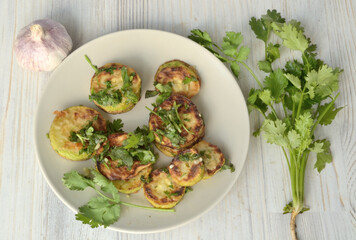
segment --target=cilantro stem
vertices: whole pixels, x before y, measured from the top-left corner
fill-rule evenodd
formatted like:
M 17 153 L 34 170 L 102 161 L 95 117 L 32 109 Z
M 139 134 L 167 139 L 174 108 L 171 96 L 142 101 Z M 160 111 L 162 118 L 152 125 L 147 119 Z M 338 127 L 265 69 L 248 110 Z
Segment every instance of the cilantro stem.
M 308 57 L 306 57 L 304 52 L 302 52 L 302 57 L 304 61 L 305 59 L 307 70 L 308 73 L 310 70 L 310 64 L 307 58 Z
M 270 105 L 271 108 L 273 113 L 278 120 L 278 116 L 273 106 L 274 105 Z
M 120 202 L 121 204 L 132 207 L 140 208 L 144 209 L 153 210 L 167 212 L 175 212 L 175 209 L 163 209 L 151 207 L 142 206 L 138 205 L 125 202 Z
M 251 69 L 246 63 L 242 62 L 240 62 L 250 73 L 254 78 L 258 84 L 261 89 L 263 89 L 263 86 L 257 77 Z
M 286 159 L 288 165 L 289 171 L 291 170 L 290 165 L 290 161 L 284 148 L 283 146 L 282 148 L 283 152 Z
M 299 186 L 300 192 L 301 190 L 300 197 L 300 201 L 302 201 L 303 203 L 304 197 L 304 181 L 306 165 L 309 156 L 309 152 L 304 152 L 302 156 L 301 163 L 300 173 Z
M 303 102 L 304 94 L 306 88 L 306 84 L 303 89 L 301 94 L 301 98 L 298 105 L 297 113 L 296 118 L 298 118 L 300 114 L 301 108 Z
M 114 202 L 115 203 L 119 203 L 117 201 L 113 199 L 108 197 L 102 193 L 100 193 L 102 192 L 97 189 L 93 187 L 92 187 L 98 194 L 110 201 Z
M 284 99 L 285 95 L 284 95 L 282 99 L 282 104 L 285 116 L 286 119 L 288 116 L 288 115 L 285 103 Z
M 297 199 L 296 191 L 295 186 L 296 186 L 295 182 L 296 184 L 295 177 L 295 171 L 292 170 L 295 170 L 296 168 L 296 164 L 295 160 L 294 155 L 291 149 L 289 150 L 291 161 L 290 159 L 291 169 L 292 171 L 290 171 L 291 186 L 292 188 L 293 204 L 294 202 L 294 200 Z
M 315 130 L 315 129 L 319 123 L 323 118 L 325 115 L 329 110 L 334 103 L 338 97 L 340 93 L 338 93 L 333 100 L 334 101 L 331 101 L 321 114 L 319 116 L 313 127 L 311 131 L 311 135 L 313 135 L 313 134 Z
M 95 71 L 97 75 L 99 71 L 96 65 L 93 65 L 91 61 L 87 55 L 85 55 L 85 58 L 86 60 Z

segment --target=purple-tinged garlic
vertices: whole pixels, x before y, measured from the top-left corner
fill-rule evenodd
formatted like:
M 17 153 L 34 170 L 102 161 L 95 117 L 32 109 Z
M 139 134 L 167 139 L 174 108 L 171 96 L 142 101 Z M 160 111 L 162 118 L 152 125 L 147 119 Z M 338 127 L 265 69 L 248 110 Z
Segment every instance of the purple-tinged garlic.
M 72 41 L 64 26 L 54 20 L 48 19 L 40 19 L 42 20 L 37 20 L 20 30 L 16 38 L 14 45 L 14 49 L 19 65 L 26 69 L 37 71 L 51 71 L 60 64 L 65 57 L 66 57 L 72 48 Z

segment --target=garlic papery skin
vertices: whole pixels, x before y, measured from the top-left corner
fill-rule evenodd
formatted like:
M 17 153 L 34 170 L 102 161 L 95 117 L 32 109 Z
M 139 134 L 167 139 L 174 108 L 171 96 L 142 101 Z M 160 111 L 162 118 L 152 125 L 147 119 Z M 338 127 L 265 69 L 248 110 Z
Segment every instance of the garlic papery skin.
M 42 20 L 37 20 L 20 30 L 16 38 L 14 45 L 14 49 L 17 60 L 20 66 L 26 69 L 37 71 L 51 71 L 58 66 L 71 50 L 73 45 L 72 40 L 63 25 L 51 19 L 40 19 Z

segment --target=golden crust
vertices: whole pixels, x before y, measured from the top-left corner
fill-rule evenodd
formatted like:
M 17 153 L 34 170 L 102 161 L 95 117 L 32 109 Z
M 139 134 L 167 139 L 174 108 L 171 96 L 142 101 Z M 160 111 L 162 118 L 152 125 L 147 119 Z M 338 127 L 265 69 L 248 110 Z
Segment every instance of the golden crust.
M 114 90 L 121 89 L 123 84 L 123 80 L 121 74 L 121 69 L 126 66 L 128 75 L 135 72 L 135 75 L 132 80 L 132 86 L 133 91 L 137 96 L 140 101 L 141 89 L 141 78 L 134 69 L 125 65 L 118 63 L 108 63 L 98 69 L 114 67 L 113 74 L 103 71 L 98 74 L 94 74 L 91 81 L 90 91 L 98 92 L 99 91 L 107 88 L 106 82 L 109 81 L 111 82 L 111 85 Z M 107 106 L 101 105 L 95 101 L 93 102 L 104 111 L 114 114 L 122 113 L 130 111 L 136 104 L 130 102 L 126 102 L 127 98 L 123 95 L 121 103 L 113 106 Z
M 184 186 L 192 186 L 198 182 L 203 178 L 204 174 L 204 167 L 202 158 L 198 154 L 197 150 L 193 149 L 188 149 L 178 154 L 178 155 L 173 158 L 172 162 L 168 168 L 171 175 L 173 181 L 179 185 Z M 181 160 L 180 157 L 185 155 L 198 155 L 198 159 L 186 160 Z
M 159 208 L 172 208 L 181 200 L 185 193 L 185 187 L 180 186 L 173 182 L 171 177 L 169 173 L 167 173 L 162 169 L 155 169 L 151 174 L 152 181 L 148 183 L 144 184 L 144 194 L 146 198 L 154 207 Z
M 112 181 L 114 185 L 118 190 L 120 192 L 128 194 L 135 193 L 139 191 L 143 186 L 144 184 L 141 179 L 141 177 L 144 177 L 146 180 L 152 170 L 152 167 L 150 166 L 146 168 L 145 168 L 139 172 L 136 176 L 130 179 L 126 180 L 118 180 Z
M 61 111 L 55 111 L 54 114 L 56 115 L 54 119 L 50 128 L 49 134 L 49 138 L 52 146 L 55 151 L 61 156 L 67 159 L 76 161 L 81 160 L 86 160 L 92 156 L 85 153 L 79 154 L 79 152 L 83 147 L 82 143 L 71 142 L 69 138 L 72 131 L 76 132 L 80 130 L 84 127 L 97 116 L 97 120 L 93 121 L 93 126 L 96 131 L 106 131 L 106 122 L 102 115 L 97 111 L 88 107 L 82 106 L 73 106 Z
M 97 162 L 97 168 L 100 173 L 110 180 L 127 180 L 132 178 L 138 175 L 139 172 L 148 167 L 152 164 L 151 163 L 145 164 L 141 164 L 140 161 L 134 161 L 132 166 L 130 170 L 125 166 L 119 166 L 118 168 L 118 161 L 111 160 L 108 156 L 108 161 L 105 166 L 105 164 L 101 162 Z M 109 136 L 108 139 L 110 146 L 113 147 L 118 146 L 118 147 L 122 146 L 123 142 L 128 138 L 128 134 L 126 133 L 114 133 Z
M 183 95 L 189 98 L 191 98 L 197 94 L 200 90 L 201 80 L 195 68 L 188 64 L 180 60 L 175 59 L 170 61 L 166 62 L 159 67 L 155 75 L 155 82 L 160 83 L 164 85 L 172 82 L 172 89 L 174 94 L 178 94 Z M 187 78 L 193 78 L 197 80 L 185 84 L 184 81 Z
M 200 154 L 202 156 L 205 168 L 205 173 L 203 179 L 207 179 L 211 177 L 219 171 L 220 171 L 222 167 L 225 163 L 225 158 L 219 147 L 203 140 L 201 141 L 192 147 L 197 150 Z
M 178 147 L 173 146 L 171 140 L 165 136 L 160 136 L 156 133 L 154 133 L 155 137 L 155 143 L 157 147 L 165 154 L 169 156 L 175 155 L 181 151 L 190 147 L 203 138 L 205 131 L 205 125 L 203 119 L 196 106 L 192 101 L 185 97 L 181 95 L 172 95 L 163 102 L 159 107 L 166 110 L 170 110 L 175 102 L 176 104 L 181 106 L 178 109 L 178 114 L 184 125 L 186 129 L 182 128 L 181 131 L 180 136 L 185 139 L 185 142 L 180 144 Z M 154 114 L 150 114 L 149 123 L 149 129 L 155 132 L 158 129 L 164 130 L 164 124 L 161 118 Z M 153 111 L 157 111 L 156 107 Z M 186 130 L 188 128 L 189 132 Z

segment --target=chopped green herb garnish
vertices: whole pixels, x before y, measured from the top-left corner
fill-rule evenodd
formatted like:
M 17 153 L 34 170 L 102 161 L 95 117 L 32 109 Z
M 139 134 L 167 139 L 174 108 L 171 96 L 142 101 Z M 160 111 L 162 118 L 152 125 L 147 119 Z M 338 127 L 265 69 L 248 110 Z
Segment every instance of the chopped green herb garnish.
M 163 84 L 155 82 L 154 85 L 156 89 L 157 90 L 150 90 L 146 91 L 145 97 L 147 98 L 152 97 L 158 95 L 155 104 L 153 104 L 154 107 L 158 106 L 172 94 L 173 90 L 173 86 L 171 82 L 167 83 L 168 84 Z
M 200 158 L 201 156 L 199 154 L 190 152 L 186 152 L 188 153 L 181 154 L 178 156 L 179 160 L 184 161 L 192 161 Z
M 111 86 L 111 82 L 109 81 L 106 82 L 106 88 L 101 90 L 97 92 L 92 91 L 91 95 L 89 95 L 89 99 L 90 101 L 94 101 L 101 105 L 106 106 L 112 106 L 121 103 L 122 99 L 122 94 L 120 90 L 114 90 Z
M 189 192 L 193 191 L 193 188 L 189 186 L 185 188 L 185 194 Z
M 225 170 L 230 169 L 230 171 L 231 173 L 235 171 L 235 166 L 229 161 L 230 160 L 226 158 L 225 160 L 225 164 L 222 166 L 221 170 Z
M 142 175 L 140 179 L 143 183 L 150 183 L 152 180 L 153 179 L 149 176 L 146 178 Z
M 122 129 L 124 125 L 125 124 L 123 124 L 121 119 L 117 119 L 113 120 L 113 122 L 107 121 L 106 122 L 107 130 L 108 134 L 116 133 L 120 133 L 124 131 Z
M 179 193 L 178 192 L 174 192 L 164 191 L 165 195 L 169 198 L 171 198 L 173 196 L 179 196 Z
M 185 77 L 184 81 L 183 79 L 183 84 L 189 84 L 191 82 L 197 82 L 198 80 L 194 77 Z
M 93 122 L 98 118 L 94 116 L 93 121 L 89 121 L 89 123 L 80 130 L 76 132 L 72 130 L 69 137 L 69 141 L 74 142 L 81 142 L 83 146 L 81 150 L 80 148 L 79 154 L 86 153 L 87 155 L 91 155 L 97 150 L 100 148 L 101 144 L 107 140 L 107 136 L 105 132 L 99 131 L 95 131 L 94 127 L 92 126 Z
M 166 110 L 158 106 L 156 111 L 154 111 L 146 107 L 151 113 L 156 115 L 162 119 L 163 123 L 163 128 L 161 129 L 156 129 L 155 133 L 160 136 L 164 136 L 171 140 L 172 146 L 177 147 L 185 142 L 185 140 L 180 134 L 182 133 L 183 129 L 189 133 L 191 133 L 189 129 L 186 128 L 184 124 L 179 115 L 178 110 L 181 105 L 177 105 L 175 101 L 174 100 L 172 108 L 168 110 Z

